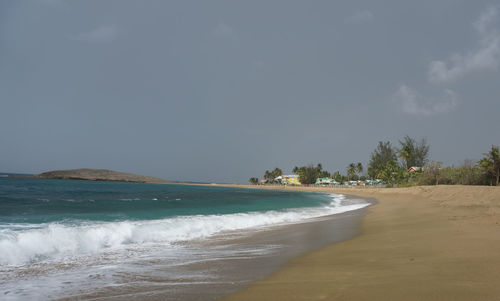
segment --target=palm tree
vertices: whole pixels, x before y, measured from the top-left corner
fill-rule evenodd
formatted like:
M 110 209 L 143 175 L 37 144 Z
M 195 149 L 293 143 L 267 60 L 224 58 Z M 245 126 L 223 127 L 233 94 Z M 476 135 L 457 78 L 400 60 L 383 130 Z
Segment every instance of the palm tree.
M 283 174 L 281 169 L 280 168 L 276 168 L 271 172 L 273 179 L 277 177 L 282 176 L 282 174 Z
M 253 185 L 257 185 L 259 181 L 258 178 L 254 177 L 253 177 L 249 179 L 249 182 Z
M 356 166 L 356 173 L 362 174 L 363 170 L 363 166 L 361 162 L 358 162 Z M 359 178 L 359 175 L 358 176 Z
M 427 163 L 428 159 L 429 146 L 425 138 L 423 138 L 419 141 L 410 137 L 411 136 L 406 135 L 403 140 L 404 141 L 399 141 L 401 147 L 398 151 L 400 157 L 403 163 L 407 170 L 413 166 L 422 167 Z
M 272 174 L 268 171 L 270 170 L 266 170 L 264 175 L 264 179 L 268 181 L 271 179 L 272 179 Z
M 387 182 L 388 184 L 391 183 L 395 176 L 399 168 L 397 165 L 398 164 L 388 164 L 377 174 L 377 178 L 380 178 Z
M 347 172 L 348 176 L 348 180 L 350 180 L 350 176 L 351 178 L 356 172 L 356 167 L 355 163 L 351 163 L 348 165 Z
M 337 172 L 334 172 L 334 174 L 332 174 L 333 179 L 338 182 L 342 182 L 342 177 L 339 171 L 335 171 Z

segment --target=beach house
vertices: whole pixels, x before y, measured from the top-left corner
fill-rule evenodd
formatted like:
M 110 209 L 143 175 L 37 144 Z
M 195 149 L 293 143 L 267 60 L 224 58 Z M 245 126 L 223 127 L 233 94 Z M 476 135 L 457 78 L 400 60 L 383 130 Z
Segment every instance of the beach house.
M 293 175 L 283 175 L 275 179 L 279 181 L 284 185 L 301 185 L 301 183 L 299 179 L 299 176 L 297 175 L 291 174 Z M 281 179 L 278 179 L 279 178 Z
M 325 178 L 317 178 L 316 182 L 314 183 L 317 185 L 339 185 L 340 183 L 335 181 L 334 179 L 327 177 L 323 177 Z

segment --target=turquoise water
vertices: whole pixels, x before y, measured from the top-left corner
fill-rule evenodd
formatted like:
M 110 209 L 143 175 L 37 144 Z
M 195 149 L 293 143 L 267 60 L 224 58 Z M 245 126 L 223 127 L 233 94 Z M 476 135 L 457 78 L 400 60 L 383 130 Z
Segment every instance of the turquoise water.
M 262 245 L 248 244 L 244 239 L 235 244 L 233 238 L 246 238 L 261 230 L 272 230 L 279 226 L 312 221 L 316 218 L 363 208 L 369 204 L 362 200 L 346 199 L 343 195 L 200 186 L 58 180 L 4 177 L 0 176 L 0 295 L 6 300 L 51 300 L 65 297 L 72 298 L 88 293 L 105 291 L 112 295 L 117 287 L 134 291 L 140 288 L 146 291 L 160 284 L 172 294 L 172 300 L 178 300 L 177 296 L 198 296 L 192 292 L 206 286 L 226 285 L 229 291 L 231 283 L 219 283 L 219 279 L 233 279 L 220 270 L 221 262 L 232 263 L 264 256 L 276 256 L 287 246 L 278 240 Z
M 233 188 L 177 185 L 170 185 L 134 183 L 100 182 L 65 180 L 50 180 L 23 178 L 5 178 L 0 178 L 0 225 L 15 223 L 26 223 L 31 224 L 57 222 L 64 223 L 79 221 L 154 220 L 181 216 L 225 214 L 252 212 L 321 206 L 331 202 L 331 198 L 326 195 L 306 193 Z

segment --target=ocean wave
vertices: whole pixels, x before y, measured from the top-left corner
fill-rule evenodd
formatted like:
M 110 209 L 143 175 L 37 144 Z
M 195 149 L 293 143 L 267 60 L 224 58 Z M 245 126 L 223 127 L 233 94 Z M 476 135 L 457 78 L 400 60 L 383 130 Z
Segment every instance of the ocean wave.
M 20 265 L 68 256 L 76 256 L 151 244 L 171 245 L 176 243 L 205 238 L 228 231 L 233 231 L 253 229 L 281 224 L 297 223 L 312 218 L 341 213 L 362 208 L 370 204 L 364 202 L 347 204 L 342 201 L 346 198 L 342 195 L 331 194 L 332 200 L 328 205 L 320 207 L 312 207 L 279 211 L 255 212 L 220 215 L 208 215 L 182 216 L 158 220 L 109 222 L 93 223 L 73 225 L 54 223 L 47 224 L 40 228 L 16 230 L 3 228 L 0 232 L 0 265 L 7 266 L 13 266 Z

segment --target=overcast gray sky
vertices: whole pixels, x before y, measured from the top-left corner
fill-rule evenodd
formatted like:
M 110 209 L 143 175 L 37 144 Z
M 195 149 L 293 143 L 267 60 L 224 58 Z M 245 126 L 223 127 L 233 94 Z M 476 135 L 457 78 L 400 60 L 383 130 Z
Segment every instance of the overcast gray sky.
M 385 1 L 132 1 L 125 0 L 67 1 L 59 0 L 17 1 L 0 0 L 0 171 L 36 173 L 54 169 L 87 168 L 105 168 L 177 180 L 220 182 L 246 182 L 250 176 L 262 177 L 264 170 L 279 167 L 289 173 L 294 166 L 321 162 L 328 171 L 344 171 L 350 162 L 366 162 L 379 140 L 397 141 L 407 134 L 416 138 L 426 137 L 431 147 L 431 159 L 448 165 L 459 164 L 465 159 L 477 159 L 493 145 L 500 144 L 499 118 L 500 104 L 500 2 L 479 0 Z

